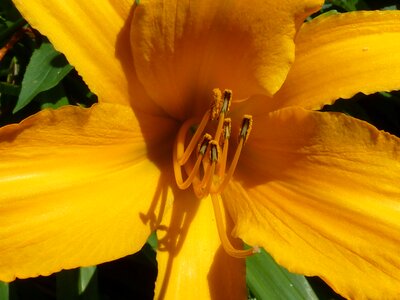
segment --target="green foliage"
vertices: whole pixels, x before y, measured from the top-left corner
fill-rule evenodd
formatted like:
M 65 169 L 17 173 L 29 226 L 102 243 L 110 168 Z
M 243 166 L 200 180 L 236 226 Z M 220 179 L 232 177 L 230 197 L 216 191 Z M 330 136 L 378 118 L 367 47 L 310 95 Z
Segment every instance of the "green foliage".
M 96 300 L 100 299 L 98 291 L 96 266 L 92 267 L 84 267 L 72 270 L 65 270 L 58 273 L 56 277 L 57 296 L 56 297 L 57 300 Z
M 0 300 L 8 300 L 9 298 L 9 287 L 7 283 L 0 282 Z
M 318 299 L 307 280 L 304 276 L 291 273 L 284 268 L 278 265 L 270 255 L 263 250 L 261 252 L 246 259 L 246 264 L 247 284 L 251 295 L 260 300 L 278 299 L 287 300 L 316 300 Z
M 55 50 L 53 46 L 48 42 L 43 42 L 40 47 L 33 52 L 22 81 L 21 90 L 15 107 L 13 111 L 15 113 L 27 105 L 41 92 L 46 91 L 56 86 L 73 68 L 66 60 L 62 54 Z M 65 104 L 69 104 L 67 100 Z

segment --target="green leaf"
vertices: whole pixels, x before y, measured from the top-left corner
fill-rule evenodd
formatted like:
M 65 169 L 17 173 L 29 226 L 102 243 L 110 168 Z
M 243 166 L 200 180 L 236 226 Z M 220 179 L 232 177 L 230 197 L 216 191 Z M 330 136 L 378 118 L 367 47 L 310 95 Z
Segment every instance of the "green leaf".
M 357 9 L 356 6 L 358 0 L 332 0 L 331 2 L 335 5 L 341 7 L 346 10 L 349 11 L 353 11 Z
M 56 274 L 56 300 L 79 300 L 79 295 L 78 284 L 77 284 L 79 276 L 79 269 L 75 269 L 71 270 L 63 270 Z
M 99 298 L 96 267 L 95 266 L 91 267 L 84 267 L 71 270 L 64 270 L 56 274 L 57 282 L 57 300 L 98 300 Z
M 32 101 L 35 96 L 42 92 L 50 89 L 57 85 L 73 68 L 66 60 L 64 56 L 54 49 L 54 48 L 49 42 L 44 42 L 39 48 L 34 51 L 26 70 L 21 86 L 21 92 L 17 101 L 17 103 L 13 111 L 15 113 L 20 110 Z
M 0 32 L 0 42 L 3 43 L 5 42 L 3 40 L 10 36 L 11 36 L 11 34 L 15 32 L 20 28 L 26 24 L 26 21 L 23 19 L 21 18 L 14 22 L 11 22 L 10 26 L 6 28 Z
M 261 253 L 252 256 L 246 259 L 246 281 L 251 294 L 258 300 L 269 299 L 273 299 L 296 300 L 300 299 L 307 300 L 316 300 L 318 299 L 305 277 L 301 275 L 290 273 L 284 268 L 278 265 L 271 256 L 262 249 Z
M 1 282 L 0 283 L 0 299 L 3 300 L 8 300 L 9 298 L 9 287 L 7 283 Z
M 92 266 L 90 267 L 83 267 L 79 268 L 79 278 L 78 285 L 79 295 L 81 295 L 80 299 L 89 300 L 95 300 L 99 299 L 98 287 L 97 282 L 97 274 L 96 272 L 97 268 L 96 266 Z
M 61 82 L 59 84 L 52 88 L 52 89 L 45 91 L 41 93 L 35 97 L 35 101 L 37 101 L 41 104 L 41 108 L 42 110 L 47 108 L 56 109 L 62 106 L 70 104 L 69 103 L 69 101 L 65 93 L 65 90 Z
M 347 11 L 353 11 L 357 10 L 364 9 L 364 10 L 369 8 L 365 1 L 363 0 L 332 0 L 327 2 L 333 3 L 332 4 L 342 8 Z
M 0 93 L 3 93 L 14 96 L 18 96 L 18 95 L 20 91 L 20 87 L 9 83 L 4 82 L 0 82 Z

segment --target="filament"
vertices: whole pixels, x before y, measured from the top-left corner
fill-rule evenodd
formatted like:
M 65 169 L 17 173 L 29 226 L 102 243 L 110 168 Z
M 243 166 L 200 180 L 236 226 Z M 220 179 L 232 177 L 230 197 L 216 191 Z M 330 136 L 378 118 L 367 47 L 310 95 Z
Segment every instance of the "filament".
M 190 157 L 198 142 L 202 133 L 207 124 L 210 117 L 210 111 L 207 111 L 204 115 L 200 123 L 195 132 L 195 133 L 186 149 L 184 151 L 184 144 L 186 137 L 187 133 L 195 120 L 194 118 L 187 121 L 182 125 L 178 134 L 177 141 L 178 139 L 177 152 L 177 157 L 179 165 L 184 165 Z
M 211 194 L 211 197 L 216 221 L 218 233 L 223 247 L 226 252 L 233 257 L 240 258 L 245 258 L 257 252 L 258 252 L 258 248 L 252 248 L 244 250 L 242 249 L 237 249 L 232 245 L 227 236 L 226 231 L 223 220 L 224 218 L 221 208 L 220 203 L 220 199 L 221 197 L 217 194 Z

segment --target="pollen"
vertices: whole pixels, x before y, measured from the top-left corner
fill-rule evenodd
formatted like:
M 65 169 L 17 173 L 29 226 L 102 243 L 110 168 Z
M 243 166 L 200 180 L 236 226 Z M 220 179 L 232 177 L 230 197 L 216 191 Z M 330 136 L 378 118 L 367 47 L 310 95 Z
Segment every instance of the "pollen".
M 184 122 L 180 128 L 176 140 L 173 151 L 173 163 L 175 178 L 177 185 L 180 189 L 187 189 L 192 187 L 196 196 L 201 199 L 210 196 L 214 209 L 218 232 L 221 240 L 221 244 L 227 253 L 234 257 L 242 258 L 257 252 L 257 247 L 245 250 L 239 249 L 235 249 L 230 242 L 225 230 L 224 218 L 220 204 L 221 200 L 221 194 L 233 177 L 236 168 L 244 145 L 249 137 L 252 127 L 253 121 L 251 115 L 244 115 L 238 133 L 238 140 L 236 148 L 232 154 L 230 164 L 228 164 L 228 157 L 231 140 L 232 130 L 232 120 L 228 116 L 232 101 L 232 90 L 225 89 L 222 93 L 220 89 L 213 89 L 211 99 L 210 107 L 205 113 L 202 118 L 192 118 Z

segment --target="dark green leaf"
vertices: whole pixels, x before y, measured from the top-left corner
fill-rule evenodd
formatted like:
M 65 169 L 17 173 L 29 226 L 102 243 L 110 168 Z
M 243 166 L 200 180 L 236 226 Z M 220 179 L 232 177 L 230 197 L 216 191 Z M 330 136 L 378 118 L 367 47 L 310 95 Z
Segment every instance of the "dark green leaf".
M 84 267 L 71 270 L 64 270 L 57 274 L 57 300 L 98 300 L 99 298 L 96 267 L 94 266 L 92 267 Z
M 50 43 L 44 42 L 39 48 L 35 50 L 28 65 L 22 82 L 21 91 L 15 107 L 13 111 L 15 113 L 31 102 L 35 96 L 42 92 L 50 89 L 57 85 L 72 69 L 73 67 L 69 65 L 64 56 L 54 49 Z
M 4 82 L 0 82 L 0 93 L 3 93 L 14 96 L 18 96 L 18 95 L 20 91 L 20 87 L 15 85 Z
M 252 256 L 246 259 L 246 270 L 247 274 L 246 281 L 251 294 L 258 300 L 269 299 L 273 299 L 296 300 L 300 299 L 305 300 L 316 300 L 318 299 L 308 282 L 304 276 L 291 273 L 284 268 L 278 265 L 269 254 L 268 255 L 263 249 L 260 253 Z
M 35 99 L 35 101 L 37 101 L 41 103 L 41 109 L 49 108 L 56 109 L 62 106 L 70 104 L 69 103 L 69 102 L 62 84 L 60 83 L 51 89 L 43 92 L 38 95 Z
M 79 276 L 78 287 L 80 298 L 80 299 L 85 300 L 98 300 L 99 298 L 98 286 L 97 281 L 97 268 L 96 266 L 93 266 L 89 267 L 83 267 L 79 268 Z
M 56 274 L 56 294 L 57 300 L 79 300 L 78 280 L 79 278 L 79 269 L 72 270 L 64 270 Z
M 21 18 L 14 22 L 11 22 L 10 26 L 6 28 L 0 32 L 0 40 L 3 44 L 4 43 L 4 39 L 9 36 L 20 28 L 26 24 L 26 21 L 23 19 Z
M 8 300 L 9 298 L 9 287 L 7 283 L 1 282 L 0 283 L 0 299 L 3 300 Z

